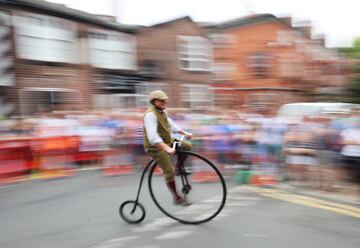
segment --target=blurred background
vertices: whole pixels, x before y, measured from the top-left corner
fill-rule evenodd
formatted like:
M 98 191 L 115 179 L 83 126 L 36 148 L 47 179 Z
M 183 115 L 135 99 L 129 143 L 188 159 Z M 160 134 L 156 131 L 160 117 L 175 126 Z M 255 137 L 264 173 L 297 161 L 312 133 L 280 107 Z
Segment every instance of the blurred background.
M 360 48 L 359 15 L 356 1 L 230 1 L 128 1 L 124 0 L 85 1 L 0 0 L 0 183 L 5 184 L 31 179 L 47 179 L 77 176 L 77 170 L 97 169 L 106 176 L 131 175 L 141 172 L 149 158 L 143 151 L 142 137 L 143 113 L 149 106 L 147 95 L 158 88 L 169 95 L 168 114 L 184 129 L 194 134 L 193 149 L 215 162 L 229 183 L 262 186 L 289 185 L 321 192 L 335 193 L 359 198 L 360 194 Z
M 56 154 L 66 160 L 60 167 L 86 166 L 95 160 L 97 165 L 105 167 L 106 154 L 112 151 L 129 156 L 115 163 L 124 163 L 135 168 L 139 158 L 147 159 L 142 152 L 142 114 L 148 106 L 147 95 L 156 88 L 166 91 L 170 97 L 168 113 L 185 128 L 195 134 L 195 147 L 201 152 L 211 152 L 223 170 L 232 168 L 228 175 L 235 175 L 238 167 L 226 164 L 246 165 L 248 170 L 267 170 L 277 180 L 290 180 L 334 191 L 335 178 L 342 183 L 358 177 L 357 163 L 360 156 L 359 106 L 360 90 L 359 72 L 360 40 L 354 35 L 334 39 L 335 32 L 328 35 L 334 40 L 327 46 L 326 35 L 319 33 L 319 26 L 326 30 L 324 24 L 317 26 L 308 20 L 267 13 L 254 13 L 262 2 L 243 1 L 243 15 L 230 20 L 211 22 L 225 17 L 215 15 L 207 21 L 195 21 L 189 14 L 178 17 L 189 3 L 185 2 L 172 19 L 149 25 L 132 25 L 119 22 L 123 19 L 145 23 L 150 21 L 151 15 L 144 15 L 144 19 L 131 19 L 123 6 L 132 7 L 125 1 L 110 1 L 87 5 L 80 1 L 51 3 L 46 1 L 4 1 L 0 2 L 0 74 L 0 136 L 3 149 L 0 160 L 3 165 L 0 174 L 5 179 L 58 166 L 50 162 L 40 162 Z M 11 148 L 18 153 L 9 157 Z M 65 3 L 77 8 L 69 8 Z

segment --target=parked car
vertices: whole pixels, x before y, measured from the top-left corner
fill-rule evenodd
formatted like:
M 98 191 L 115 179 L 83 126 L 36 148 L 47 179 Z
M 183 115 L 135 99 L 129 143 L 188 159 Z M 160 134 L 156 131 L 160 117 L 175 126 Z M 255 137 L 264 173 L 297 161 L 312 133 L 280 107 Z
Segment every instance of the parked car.
M 351 113 L 354 108 L 359 108 L 360 105 L 356 104 L 337 102 L 300 102 L 298 103 L 291 103 L 282 105 L 278 110 L 277 115 L 281 117 L 300 118 L 307 116 L 316 116 L 329 114 L 346 113 Z

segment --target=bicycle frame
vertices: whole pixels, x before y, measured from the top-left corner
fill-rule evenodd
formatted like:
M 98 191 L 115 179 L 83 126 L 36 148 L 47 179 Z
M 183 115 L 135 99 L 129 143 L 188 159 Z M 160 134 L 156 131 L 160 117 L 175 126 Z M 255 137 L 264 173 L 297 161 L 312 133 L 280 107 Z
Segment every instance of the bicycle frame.
M 139 198 L 140 193 L 142 186 L 143 180 L 145 176 L 146 172 L 147 172 L 151 165 L 156 164 L 156 161 L 152 159 L 146 166 L 143 172 L 142 173 L 139 186 L 138 190 L 137 195 L 134 206 L 131 212 L 133 214 L 135 211 Z
M 119 212 L 121 217 L 127 222 L 133 224 L 139 223 L 144 219 L 146 214 L 144 206 L 139 202 L 140 194 L 142 187 L 143 181 L 146 174 L 150 168 L 150 171 L 148 180 L 148 184 L 151 197 L 156 205 L 163 213 L 169 217 L 178 221 L 185 224 L 200 224 L 208 221 L 212 219 L 218 215 L 223 208 L 225 204 L 226 200 L 226 185 L 224 180 L 220 172 L 217 167 L 208 160 L 200 155 L 189 151 L 181 151 L 178 146 L 175 154 L 184 153 L 196 157 L 205 163 L 210 169 L 212 169 L 218 179 L 219 188 L 222 198 L 220 199 L 218 207 L 213 210 L 209 215 L 200 220 L 198 219 L 184 219 L 172 214 L 166 210 L 159 204 L 158 199 L 154 196 L 152 184 L 152 177 L 156 168 L 157 163 L 154 159 L 150 160 L 143 170 L 138 188 L 137 195 L 135 200 L 128 200 L 122 203 L 119 208 Z M 180 172 L 182 187 L 181 191 L 186 198 L 191 189 L 192 191 L 192 186 L 188 182 L 188 175 L 186 171 L 185 172 L 185 167 L 181 167 Z M 129 214 L 133 214 L 137 213 L 136 217 L 129 217 L 128 213 Z M 130 206 L 127 209 L 126 206 Z
M 135 212 L 136 208 L 139 198 L 142 186 L 143 181 L 146 173 L 151 166 L 155 166 L 156 162 L 157 163 L 153 158 L 146 166 L 143 172 L 142 173 L 138 190 L 137 195 L 134 206 L 131 212 L 132 214 Z M 181 171 L 180 175 L 181 179 L 183 185 L 187 185 L 188 184 L 188 180 L 186 176 Z M 178 146 L 176 146 L 176 156 L 180 151 L 180 147 Z

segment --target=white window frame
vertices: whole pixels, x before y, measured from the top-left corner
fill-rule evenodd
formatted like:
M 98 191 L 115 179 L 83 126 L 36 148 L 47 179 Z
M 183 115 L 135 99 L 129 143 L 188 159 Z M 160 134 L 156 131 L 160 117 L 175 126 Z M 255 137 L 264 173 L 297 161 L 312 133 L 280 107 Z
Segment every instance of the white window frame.
M 167 83 L 153 82 L 144 82 L 141 84 L 137 85 L 135 90 L 138 96 L 136 101 L 137 105 L 137 106 L 142 107 L 146 106 L 149 104 L 148 97 L 149 93 L 155 90 L 162 90 L 165 92 L 169 92 L 169 86 Z
M 182 102 L 187 103 L 189 103 L 191 109 L 201 108 L 208 107 L 212 107 L 214 103 L 214 97 L 213 93 L 211 89 L 208 85 L 196 84 L 183 84 L 181 85 L 182 97 Z M 197 89 L 204 89 L 204 92 L 197 92 Z
M 177 36 L 177 49 L 179 68 L 183 70 L 192 71 L 211 71 L 212 63 L 212 47 L 208 39 L 200 36 L 184 36 L 180 35 L 182 36 Z M 192 66 L 191 63 L 201 63 L 208 64 L 208 66 Z M 187 61 L 190 65 L 186 67 L 182 66 L 183 61 Z M 187 43 L 185 46 L 181 43 Z
M 13 16 L 13 22 L 15 29 L 15 37 L 16 53 L 18 57 L 26 59 L 51 62 L 74 63 L 78 62 L 76 50 L 76 25 L 72 22 L 61 18 L 20 11 L 16 11 Z M 38 53 L 34 52 L 29 52 L 31 47 L 36 48 L 42 52 Z M 57 48 L 55 44 L 63 44 Z M 62 53 L 56 53 L 56 49 L 60 51 Z M 25 46 L 27 43 L 29 47 Z
M 234 63 L 215 63 L 214 62 L 212 72 L 213 70 L 213 76 L 214 80 L 218 81 L 219 80 L 232 80 L 234 79 L 237 72 L 237 65 Z
M 236 45 L 236 40 L 235 36 L 231 34 L 217 33 L 213 33 L 208 36 L 214 48 L 234 48 Z
M 140 107 L 144 107 L 140 105 L 138 105 L 138 99 L 145 97 L 141 94 L 131 94 L 121 93 L 119 94 L 94 94 L 92 97 L 93 103 L 93 107 L 96 109 L 118 109 L 116 108 L 123 109 L 133 108 Z
M 273 93 L 267 93 L 263 92 L 265 93 L 255 93 L 249 94 L 245 96 L 245 104 L 249 106 L 262 105 L 266 106 L 269 105 L 276 103 L 276 99 L 277 100 L 279 96 L 277 94 Z
M 95 67 L 109 69 L 132 70 L 137 70 L 136 49 L 136 40 L 134 36 L 129 34 L 119 32 L 103 30 L 93 29 L 89 30 L 88 43 L 88 47 L 90 56 L 89 62 Z M 99 61 L 99 57 L 103 57 L 103 61 Z M 127 64 L 123 63 L 123 61 L 127 61 Z M 105 39 L 100 39 L 101 36 Z
M 13 58 L 7 54 L 8 52 L 12 50 L 12 46 L 11 41 L 10 39 L 3 39 L 1 40 L 0 41 L 0 86 L 14 86 L 15 84 L 15 78 L 14 74 L 11 70 L 9 71 L 7 70 L 11 69 L 14 65 Z M 0 11 L 0 36 L 4 36 L 8 34 L 10 34 L 11 30 L 10 29 L 10 19 L 11 21 L 10 15 L 2 11 Z M 0 100 L 0 104 L 1 106 L 1 102 Z M 0 109 L 0 113 L 1 115 L 1 111 Z
M 272 72 L 270 70 L 273 65 L 274 59 L 274 57 L 272 53 L 262 51 L 258 51 L 252 53 L 248 55 L 248 66 L 251 70 L 251 74 L 257 77 L 270 77 Z

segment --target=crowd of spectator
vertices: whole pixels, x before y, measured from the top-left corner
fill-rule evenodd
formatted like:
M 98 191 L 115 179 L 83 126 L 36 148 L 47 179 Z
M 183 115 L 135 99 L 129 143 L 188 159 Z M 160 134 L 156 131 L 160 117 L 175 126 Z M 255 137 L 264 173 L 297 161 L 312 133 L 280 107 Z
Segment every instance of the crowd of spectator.
M 290 118 L 274 116 L 266 116 L 233 111 L 203 111 L 193 112 L 174 110 L 170 110 L 169 115 L 184 129 L 194 134 L 193 146 L 195 151 L 199 152 L 211 157 L 227 176 L 239 169 L 251 170 L 256 172 L 275 175 L 281 181 L 286 181 L 293 184 L 329 191 L 335 191 L 342 190 L 344 184 L 351 182 L 355 185 L 359 185 L 360 175 L 360 111 L 331 113 L 317 116 L 304 116 L 300 118 Z M 4 141 L 19 138 L 30 138 L 60 136 L 78 136 L 80 141 L 78 151 L 105 151 L 111 149 L 119 149 L 119 152 L 128 153 L 135 168 L 140 169 L 144 166 L 148 157 L 144 153 L 142 145 L 143 109 L 128 111 L 64 112 L 54 112 L 28 118 L 0 118 L 0 139 Z

